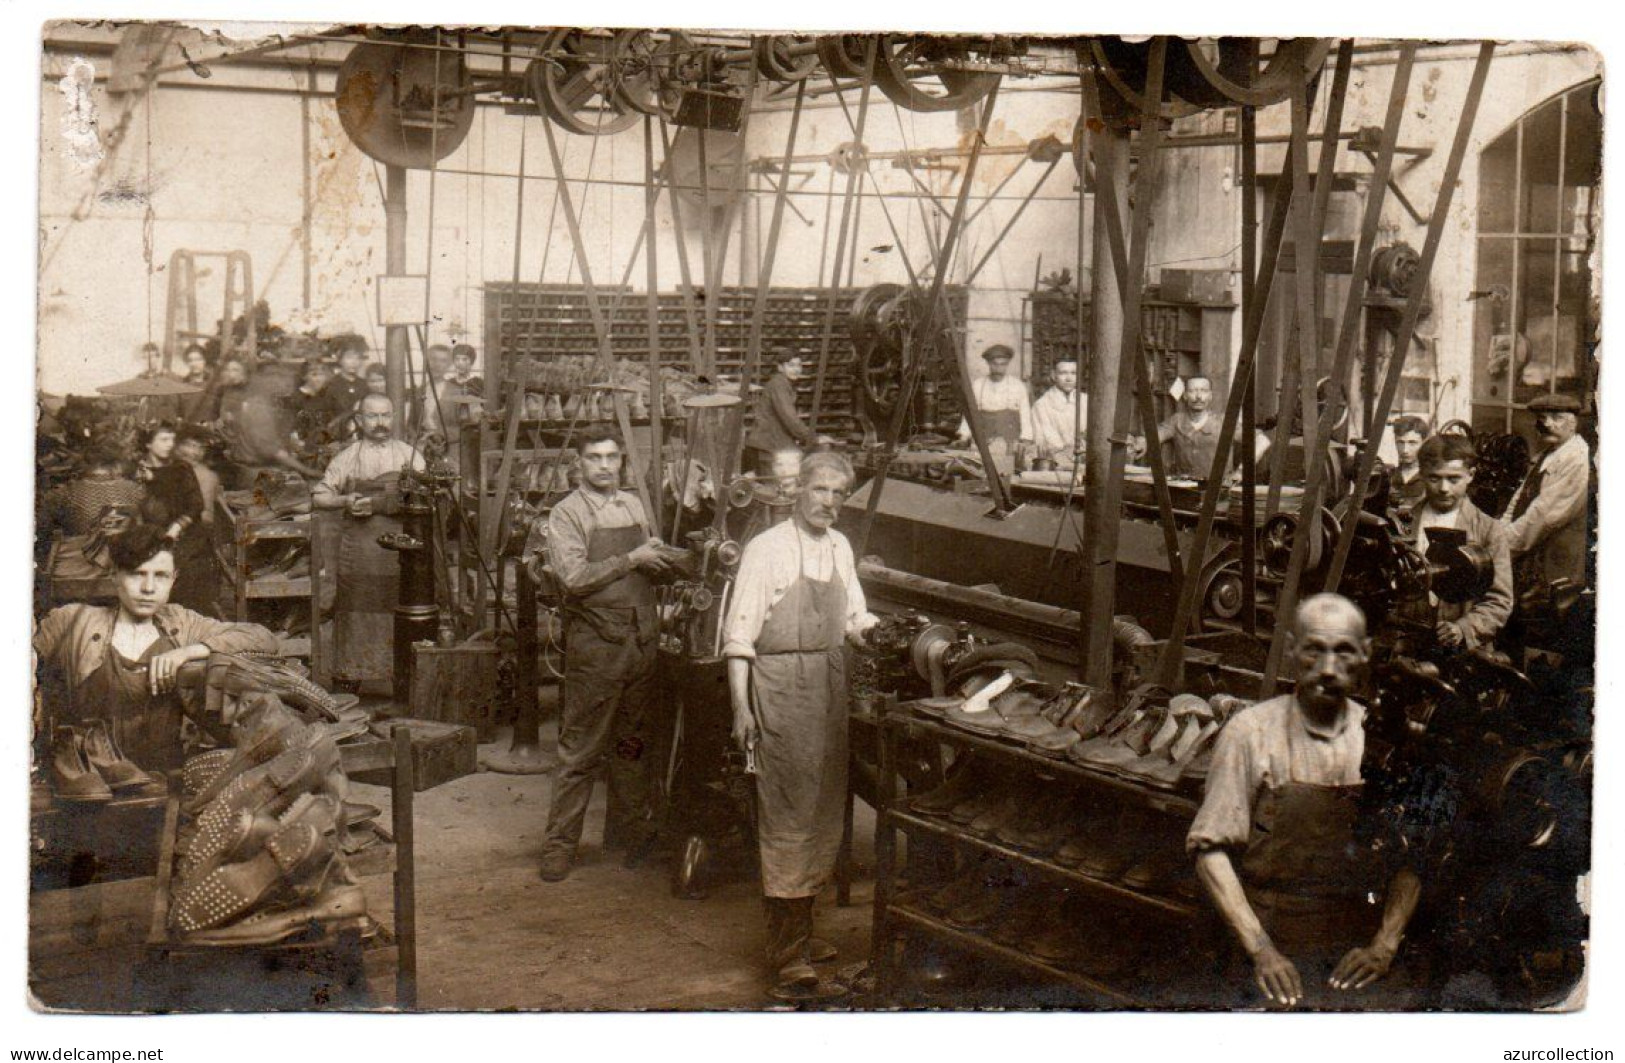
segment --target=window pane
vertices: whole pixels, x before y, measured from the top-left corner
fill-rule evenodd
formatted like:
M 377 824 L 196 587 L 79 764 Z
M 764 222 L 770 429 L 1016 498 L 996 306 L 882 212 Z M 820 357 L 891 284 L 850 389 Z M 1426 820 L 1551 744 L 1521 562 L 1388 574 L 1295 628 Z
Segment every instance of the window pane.
M 1568 122 L 1564 166 L 1563 231 L 1588 235 L 1597 232 L 1596 203 L 1596 187 L 1600 181 L 1601 161 L 1600 117 L 1597 105 L 1597 84 L 1587 84 L 1568 93 Z
M 1558 97 L 1534 111 L 1523 120 L 1523 142 L 1521 156 L 1522 210 L 1519 230 L 1534 233 L 1554 233 L 1558 232 L 1559 171 L 1562 154 L 1562 98 Z
M 1479 232 L 1484 233 L 1508 233 L 1514 230 L 1514 209 L 1516 201 L 1516 151 L 1517 129 L 1516 123 L 1485 149 L 1481 155 L 1479 186 Z
M 1555 390 L 1578 391 L 1582 382 L 1582 341 L 1584 337 L 1590 285 L 1583 257 L 1572 242 L 1543 239 L 1519 240 L 1518 280 L 1519 294 L 1517 375 L 1514 381 L 1514 399 L 1521 404 Z
M 1514 241 L 1492 238 L 1479 240 L 1475 283 L 1474 373 L 1474 397 L 1476 402 L 1503 405 L 1510 401 L 1513 345 L 1512 337 Z

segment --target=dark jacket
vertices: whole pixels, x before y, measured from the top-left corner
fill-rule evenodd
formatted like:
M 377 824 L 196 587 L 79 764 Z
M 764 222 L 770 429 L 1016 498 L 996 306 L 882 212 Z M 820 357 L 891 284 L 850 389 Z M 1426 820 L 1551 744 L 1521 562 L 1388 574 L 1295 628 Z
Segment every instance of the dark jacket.
M 781 372 L 776 372 L 755 400 L 753 426 L 747 440 L 747 445 L 765 451 L 774 451 L 790 446 L 811 447 L 816 441 L 817 435 L 800 417 L 796 404 L 796 389 L 793 381 Z

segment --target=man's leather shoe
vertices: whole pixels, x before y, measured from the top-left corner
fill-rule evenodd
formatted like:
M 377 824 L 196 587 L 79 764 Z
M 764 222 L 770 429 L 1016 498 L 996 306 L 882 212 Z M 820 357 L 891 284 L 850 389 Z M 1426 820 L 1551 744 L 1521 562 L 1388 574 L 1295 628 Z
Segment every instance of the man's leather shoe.
M 807 943 L 808 958 L 815 964 L 832 962 L 839 957 L 838 948 L 826 940 L 816 937 L 809 937 Z
M 170 924 L 181 934 L 221 926 L 238 921 L 263 903 L 280 896 L 312 894 L 319 888 L 338 850 L 338 802 L 331 797 L 308 795 L 289 809 L 261 850 L 248 860 L 221 865 L 177 888 L 170 916 Z
M 941 816 L 949 814 L 955 806 L 977 793 L 986 782 L 983 766 L 973 760 L 956 766 L 953 772 L 943 785 L 910 799 L 909 806 L 913 811 L 926 815 Z
M 68 726 L 58 726 L 53 733 L 51 772 L 53 791 L 59 801 L 81 803 L 102 803 L 112 800 L 112 789 L 85 757 L 84 732 L 79 728 Z
M 101 777 L 113 791 L 129 795 L 133 790 L 151 795 L 166 795 L 169 788 L 164 781 L 151 775 L 129 760 L 118 746 L 106 720 L 96 719 L 88 722 L 84 729 L 83 744 L 86 761 Z
M 565 880 L 569 875 L 572 863 L 572 856 L 567 850 L 551 850 L 543 853 L 540 864 L 540 876 L 544 881 L 557 882 Z

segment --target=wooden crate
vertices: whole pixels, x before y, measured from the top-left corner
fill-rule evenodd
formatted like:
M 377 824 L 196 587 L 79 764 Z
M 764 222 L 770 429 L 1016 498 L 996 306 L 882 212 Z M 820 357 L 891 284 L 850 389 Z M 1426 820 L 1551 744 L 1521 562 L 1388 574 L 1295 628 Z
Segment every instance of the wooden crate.
M 373 723 L 372 731 L 379 736 L 388 736 L 395 727 L 404 726 L 410 731 L 413 760 L 413 790 L 421 792 L 477 771 L 477 736 L 474 727 L 437 721 L 406 717 L 396 717 Z
M 449 647 L 415 645 L 409 710 L 415 719 L 462 725 L 474 728 L 479 741 L 492 741 L 502 711 L 498 681 L 499 653 L 492 643 L 478 642 Z

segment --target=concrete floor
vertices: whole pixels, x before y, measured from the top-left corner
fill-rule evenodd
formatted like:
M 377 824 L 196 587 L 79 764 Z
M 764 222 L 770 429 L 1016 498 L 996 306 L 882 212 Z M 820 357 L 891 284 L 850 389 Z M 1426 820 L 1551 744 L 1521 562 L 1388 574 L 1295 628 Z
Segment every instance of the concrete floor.
M 669 859 L 661 853 L 633 871 L 623 868 L 620 854 L 601 851 L 605 787 L 596 786 L 578 865 L 564 883 L 546 883 L 537 873 L 552 776 L 515 776 L 480 772 L 418 795 L 416 803 L 419 1005 L 423 1009 L 480 1010 L 604 1010 L 761 1008 L 774 1003 L 765 995 L 761 957 L 764 930 L 759 885 L 753 872 L 735 873 L 713 886 L 706 900 L 677 899 L 670 890 Z M 867 961 L 869 943 L 873 813 L 859 802 L 854 845 L 856 870 L 850 907 L 835 907 L 833 888 L 818 902 L 817 931 L 841 950 L 834 970 Z M 391 919 L 387 878 L 369 881 L 369 900 L 382 919 Z M 381 1004 L 394 1000 L 391 972 L 369 967 L 369 977 Z M 387 789 L 356 785 L 355 798 L 388 807 Z M 543 748 L 552 745 L 551 728 L 544 727 Z

